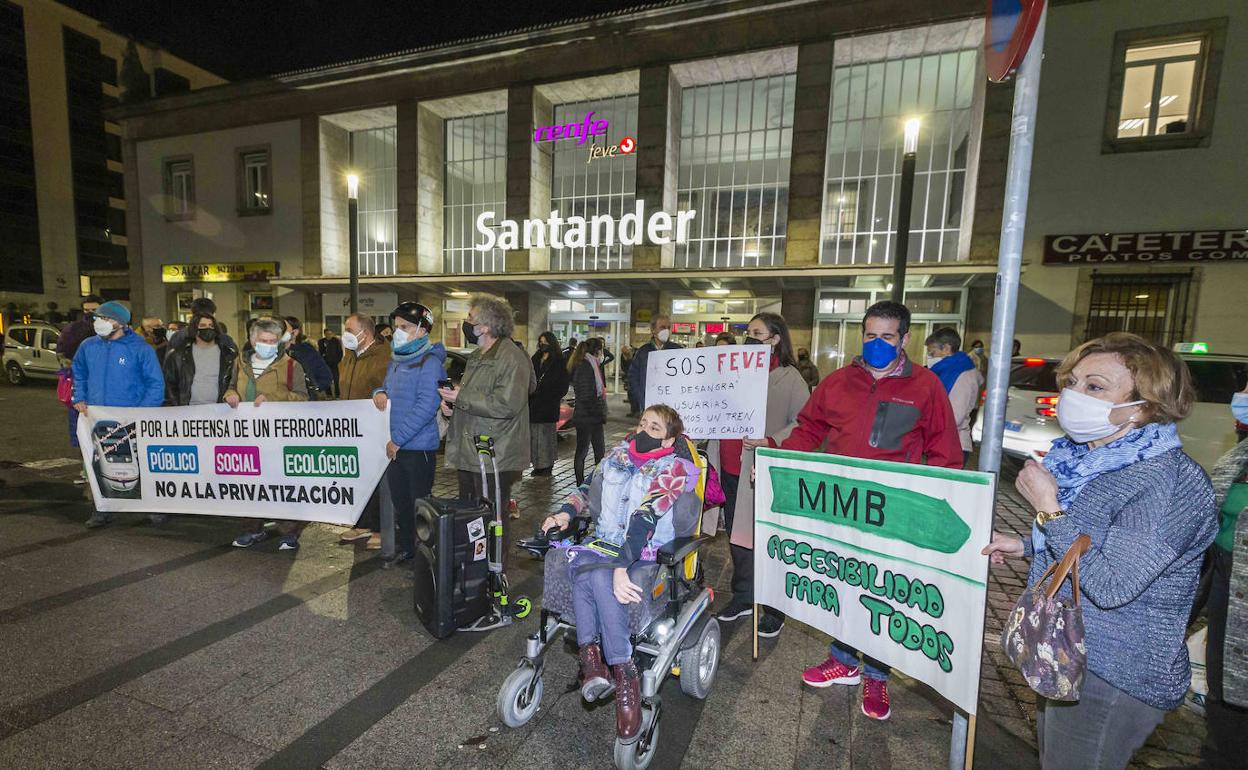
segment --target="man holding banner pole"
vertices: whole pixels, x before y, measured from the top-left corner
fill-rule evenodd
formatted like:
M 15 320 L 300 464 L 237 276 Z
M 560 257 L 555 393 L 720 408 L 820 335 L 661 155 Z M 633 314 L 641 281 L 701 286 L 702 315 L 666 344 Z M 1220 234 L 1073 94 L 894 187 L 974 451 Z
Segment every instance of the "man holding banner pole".
M 881 301 L 868 308 L 863 322 L 864 352 L 849 365 L 830 374 L 817 387 L 797 418 L 797 426 L 780 448 L 807 452 L 819 450 L 841 456 L 931 465 L 957 469 L 963 466 L 962 450 L 950 402 L 937 375 L 907 359 L 905 349 L 910 340 L 910 311 L 901 303 Z M 867 656 L 860 663 L 858 650 L 833 639 L 827 660 L 804 671 L 803 682 L 815 688 L 863 683 L 862 713 L 873 719 L 886 720 L 891 712 L 887 687 L 888 666 Z

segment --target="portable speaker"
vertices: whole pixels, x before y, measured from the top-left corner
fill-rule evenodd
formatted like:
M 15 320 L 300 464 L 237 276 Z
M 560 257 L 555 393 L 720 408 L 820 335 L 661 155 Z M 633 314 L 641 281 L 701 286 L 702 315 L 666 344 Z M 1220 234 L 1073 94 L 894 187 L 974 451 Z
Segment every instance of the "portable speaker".
M 488 591 L 488 548 L 487 529 L 494 515 L 490 505 L 456 499 L 424 498 L 417 501 L 415 511 L 415 552 L 412 560 L 415 580 L 414 606 L 417 616 L 434 637 L 440 639 L 488 614 L 491 607 Z

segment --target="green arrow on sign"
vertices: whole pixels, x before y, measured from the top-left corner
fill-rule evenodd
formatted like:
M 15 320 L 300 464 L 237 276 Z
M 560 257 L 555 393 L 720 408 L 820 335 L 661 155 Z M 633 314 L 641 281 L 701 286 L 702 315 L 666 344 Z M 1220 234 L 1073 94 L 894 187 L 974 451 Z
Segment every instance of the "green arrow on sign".
M 770 467 L 773 500 L 771 510 L 777 513 L 805 517 L 840 526 L 844 526 L 942 553 L 955 553 L 966 543 L 972 531 L 945 500 L 909 490 L 887 487 L 877 483 L 786 467 Z

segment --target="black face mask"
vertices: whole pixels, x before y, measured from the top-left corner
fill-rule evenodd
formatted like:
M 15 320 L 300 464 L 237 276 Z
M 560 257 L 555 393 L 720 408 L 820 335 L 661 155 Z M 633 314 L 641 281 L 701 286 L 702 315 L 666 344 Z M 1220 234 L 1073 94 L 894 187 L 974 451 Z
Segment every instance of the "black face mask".
M 197 330 L 197 337 L 201 340 L 207 343 L 215 342 L 217 335 L 217 330 L 214 328 L 202 328 Z
M 462 323 L 461 327 L 466 341 L 470 344 L 477 344 L 479 340 L 479 336 L 475 332 L 474 326 L 466 318 Z
M 754 337 L 747 335 L 744 340 L 744 344 L 768 344 L 766 340 L 758 339 Z
M 167 330 L 163 327 L 157 327 L 152 330 L 152 335 L 154 339 L 161 340 L 165 340 L 167 336 Z
M 662 443 L 662 439 L 652 437 L 643 431 L 636 434 L 634 438 L 634 446 L 637 452 L 643 454 L 651 452 L 659 448 Z

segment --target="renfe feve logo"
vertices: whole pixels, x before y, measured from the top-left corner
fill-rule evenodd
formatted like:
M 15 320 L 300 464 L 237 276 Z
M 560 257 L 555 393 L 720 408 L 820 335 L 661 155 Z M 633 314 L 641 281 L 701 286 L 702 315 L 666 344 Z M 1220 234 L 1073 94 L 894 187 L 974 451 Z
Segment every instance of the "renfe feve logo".
M 283 449 L 284 474 L 290 477 L 326 477 L 359 478 L 358 448 L 337 446 L 288 446 Z
M 609 124 L 607 119 L 593 120 L 594 112 L 589 111 L 581 122 L 540 127 L 535 130 L 534 141 L 538 143 L 546 141 L 552 141 L 576 138 L 579 145 L 584 145 L 591 137 L 605 134 Z

